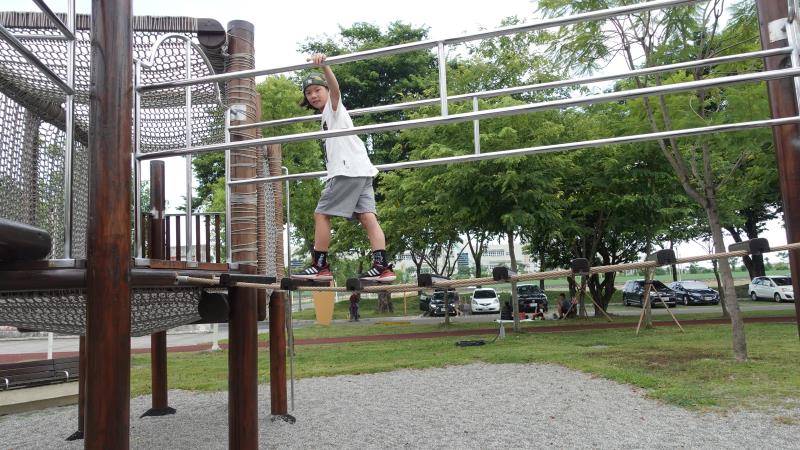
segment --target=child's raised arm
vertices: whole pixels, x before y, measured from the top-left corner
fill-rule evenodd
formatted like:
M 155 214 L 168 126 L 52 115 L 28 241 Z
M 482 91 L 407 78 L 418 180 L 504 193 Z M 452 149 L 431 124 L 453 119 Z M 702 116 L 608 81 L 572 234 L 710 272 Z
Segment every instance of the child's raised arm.
M 341 95 L 340 88 L 337 80 L 333 72 L 329 66 L 325 64 L 326 55 L 322 53 L 315 53 L 307 60 L 321 67 L 328 85 L 330 102 L 333 112 L 337 110 Z

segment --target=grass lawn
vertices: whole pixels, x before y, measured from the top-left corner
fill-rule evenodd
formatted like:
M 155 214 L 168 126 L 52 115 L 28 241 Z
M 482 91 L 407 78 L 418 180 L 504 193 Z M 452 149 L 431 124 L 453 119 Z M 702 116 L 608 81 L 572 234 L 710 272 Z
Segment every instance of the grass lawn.
M 750 361 L 739 365 L 732 360 L 730 325 L 687 326 L 684 334 L 674 327 L 662 327 L 646 331 L 639 337 L 634 336 L 632 329 L 536 334 L 508 334 L 506 338 L 484 346 L 461 348 L 453 344 L 462 337 L 296 346 L 295 376 L 299 378 L 381 372 L 407 368 L 420 369 L 475 362 L 498 363 L 553 363 L 645 389 L 650 397 L 672 404 L 694 409 L 758 408 L 800 404 L 800 376 L 793 370 L 800 356 L 796 324 L 749 324 L 746 328 Z M 170 353 L 168 367 L 170 388 L 206 391 L 227 389 L 227 352 L 205 353 Z M 149 355 L 137 355 L 132 358 L 132 395 L 142 395 L 150 392 Z M 268 382 L 269 359 L 263 351 L 259 359 L 259 382 Z M 421 326 L 394 325 L 396 332 L 422 331 Z M 488 324 L 460 324 L 447 329 L 460 329 Z M 365 335 L 371 327 L 338 327 L 359 329 Z M 519 376 L 536 377 L 535 372 L 523 372 Z M 442 325 L 425 325 L 441 329 Z M 297 337 L 307 332 L 298 330 Z

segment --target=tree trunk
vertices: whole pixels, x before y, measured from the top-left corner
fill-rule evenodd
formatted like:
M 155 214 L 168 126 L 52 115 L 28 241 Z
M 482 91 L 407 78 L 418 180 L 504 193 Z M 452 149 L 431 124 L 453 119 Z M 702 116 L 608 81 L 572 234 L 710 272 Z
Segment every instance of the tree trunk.
M 722 258 L 718 260 L 725 301 L 732 326 L 733 341 L 732 344 L 734 356 L 736 361 L 743 362 L 747 360 L 747 347 L 744 326 L 735 292 L 732 273 L 729 262 L 727 258 Z M 707 188 L 706 197 L 708 202 L 705 209 L 707 214 L 715 252 L 722 253 L 726 251 L 723 238 L 722 229 L 717 208 L 715 196 L 713 190 Z
M 539 251 L 540 266 L 539 271 L 542 272 L 546 270 L 545 257 L 546 252 L 544 247 L 542 247 Z M 540 289 L 544 292 L 545 288 L 545 281 L 546 280 L 543 279 L 539 280 L 539 285 Z
M 520 332 L 519 309 L 517 287 L 517 283 L 513 280 L 511 283 L 512 304 L 513 318 L 514 322 L 513 329 L 516 332 Z M 513 230 L 508 230 L 507 233 L 510 261 L 512 271 L 517 272 L 517 266 L 514 247 L 514 234 Z
M 722 314 L 725 319 L 730 317 L 726 307 L 725 298 L 724 292 L 719 273 L 717 260 L 712 260 L 712 264 L 715 277 L 717 284 L 717 288 L 720 295 L 720 303 L 722 310 Z
M 391 299 L 391 294 L 388 292 L 378 292 L 378 304 L 377 311 L 380 313 L 394 312 L 393 305 Z
M 673 282 L 679 281 L 678 280 L 677 269 L 677 265 L 672 263 L 671 268 L 672 278 Z M 670 240 L 670 247 L 669 247 L 672 251 L 674 248 L 674 241 Z

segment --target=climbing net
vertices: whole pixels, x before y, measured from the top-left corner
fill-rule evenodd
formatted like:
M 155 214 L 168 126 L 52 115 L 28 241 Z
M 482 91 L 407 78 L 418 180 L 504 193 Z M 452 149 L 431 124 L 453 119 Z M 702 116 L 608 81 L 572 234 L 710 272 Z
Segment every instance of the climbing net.
M 91 59 L 90 16 L 76 15 L 74 63 L 74 129 L 71 155 L 67 156 L 67 109 L 65 92 L 7 41 L 0 40 L 0 136 L 0 217 L 39 227 L 51 234 L 54 248 L 49 258 L 85 257 L 88 213 L 88 143 L 90 67 Z M 216 82 L 196 85 L 191 90 L 191 104 L 187 107 L 184 89 L 164 90 L 142 94 L 140 113 L 140 152 L 145 153 L 185 145 L 187 115 L 191 116 L 193 146 L 224 142 L 224 93 Z M 183 78 L 186 74 L 186 52 L 182 41 L 163 39 L 165 34 L 187 35 L 197 44 L 190 58 L 190 72 L 193 77 L 207 76 L 224 69 L 224 48 L 213 49 L 201 47 L 198 38 L 198 19 L 175 17 L 136 17 L 134 21 L 133 54 L 135 59 L 150 62 L 149 69 L 141 73 L 144 82 L 157 82 Z M 0 12 L 0 23 L 57 76 L 63 80 L 67 80 L 70 66 L 67 56 L 69 43 L 44 14 L 28 12 Z M 66 217 L 71 217 L 71 236 L 66 236 Z M 71 196 L 65 200 L 67 182 Z M 65 22 L 66 16 L 56 14 Z M 72 248 L 66 248 L 69 239 Z

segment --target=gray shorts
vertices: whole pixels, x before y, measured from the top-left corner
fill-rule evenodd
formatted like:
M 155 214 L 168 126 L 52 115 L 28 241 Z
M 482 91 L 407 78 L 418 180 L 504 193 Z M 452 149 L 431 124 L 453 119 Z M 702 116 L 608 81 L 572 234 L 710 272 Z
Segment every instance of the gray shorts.
M 315 213 L 324 214 L 330 216 L 337 216 L 352 219 L 356 213 L 376 213 L 376 205 L 372 183 L 373 177 L 356 177 L 336 176 L 327 180 L 316 208 Z

